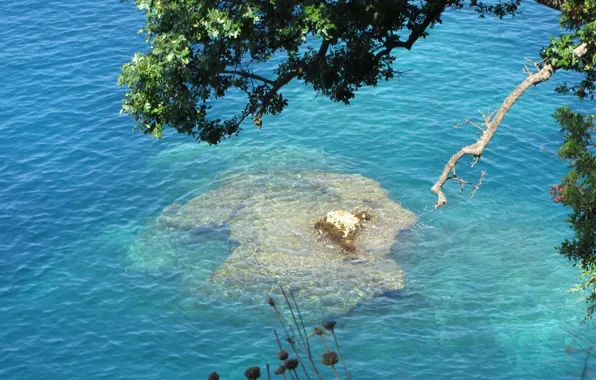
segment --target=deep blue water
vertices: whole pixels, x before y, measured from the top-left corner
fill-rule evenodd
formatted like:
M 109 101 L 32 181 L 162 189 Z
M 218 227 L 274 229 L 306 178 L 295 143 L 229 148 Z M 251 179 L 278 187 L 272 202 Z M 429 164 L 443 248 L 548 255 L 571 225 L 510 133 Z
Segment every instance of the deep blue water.
M 594 334 L 591 325 L 580 325 L 585 305 L 575 296 L 564 293 L 577 281 L 577 273 L 554 249 L 570 232 L 563 221 L 566 211 L 551 202 L 547 192 L 566 169 L 554 155 L 562 137 L 551 115 L 556 107 L 574 100 L 553 94 L 554 81 L 532 89 L 511 110 L 479 165 L 465 172 L 473 180 L 486 169 L 486 181 L 472 201 L 453 184 L 447 186 L 448 205 L 435 212 L 430 188 L 449 156 L 476 137 L 473 128 L 452 129 L 453 125 L 489 106 L 495 107 L 523 78 L 523 57 L 534 57 L 558 29 L 557 12 L 533 3 L 524 4 L 523 15 L 511 20 L 481 19 L 469 11 L 450 12 L 436 29 L 410 52 L 397 52 L 399 69 L 411 70 L 401 78 L 361 92 L 351 106 L 335 104 L 294 83 L 286 93 L 291 104 L 281 116 L 265 118 L 262 131 L 247 123 L 241 136 L 214 148 L 169 133 L 161 142 L 131 131 L 132 120 L 119 114 L 123 91 L 115 84 L 121 65 L 146 46 L 138 32 L 144 20 L 131 4 L 110 0 L 80 2 L 19 0 L 0 2 L 0 267 L 0 379 L 201 379 L 214 369 L 229 379 L 240 379 L 247 365 L 275 364 L 275 342 L 271 331 L 278 325 L 266 305 L 204 300 L 190 290 L 225 258 L 220 238 L 191 241 L 180 259 L 179 271 L 141 271 L 131 263 L 130 248 L 149 221 L 167 206 L 212 189 L 226 172 L 277 169 L 328 170 L 365 175 L 381 183 L 393 199 L 418 214 L 418 225 L 401 237 L 391 253 L 406 272 L 406 290 L 393 297 L 378 297 L 337 318 L 340 342 L 355 379 L 397 379 L 404 374 L 413 379 L 491 378 L 521 379 L 580 378 L 584 356 L 565 352 L 567 345 L 578 346 L 567 330 L 586 337 Z

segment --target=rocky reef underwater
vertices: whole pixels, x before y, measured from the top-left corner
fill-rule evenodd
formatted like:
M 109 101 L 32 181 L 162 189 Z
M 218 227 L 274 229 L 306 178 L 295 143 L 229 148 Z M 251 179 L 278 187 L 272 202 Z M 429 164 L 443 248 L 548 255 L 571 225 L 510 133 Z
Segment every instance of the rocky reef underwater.
M 190 292 L 201 292 L 205 297 L 264 302 L 266 294 L 279 295 L 281 286 L 294 292 L 297 300 L 303 309 L 325 315 L 346 313 L 360 302 L 386 292 L 404 288 L 404 276 L 399 264 L 389 257 L 390 249 L 395 242 L 399 232 L 412 226 L 416 219 L 414 214 L 390 199 L 378 182 L 358 174 L 343 174 L 320 171 L 263 171 L 259 172 L 230 174 L 221 179 L 219 187 L 181 204 L 176 203 L 164 209 L 158 217 L 152 220 L 128 251 L 135 269 L 152 271 L 171 270 L 188 270 L 187 276 L 192 276 L 192 267 L 185 268 L 182 260 L 176 258 L 176 251 L 181 249 L 190 236 L 203 235 L 210 239 L 227 239 L 227 258 L 221 258 L 206 277 L 187 281 Z M 195 269 L 201 266 L 202 245 L 198 244 L 184 255 L 192 255 Z M 353 226 L 324 224 L 327 221 L 338 222 L 342 217 Z

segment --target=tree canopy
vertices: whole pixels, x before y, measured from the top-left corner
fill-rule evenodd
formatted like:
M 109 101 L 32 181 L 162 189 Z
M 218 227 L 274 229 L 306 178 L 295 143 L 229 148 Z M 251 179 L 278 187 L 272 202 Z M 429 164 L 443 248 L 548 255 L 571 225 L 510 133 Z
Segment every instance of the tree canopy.
M 254 123 L 261 128 L 263 115 L 280 113 L 288 103 L 280 90 L 294 78 L 310 86 L 313 90 L 335 101 L 349 103 L 359 87 L 376 85 L 380 80 L 388 80 L 401 73 L 393 66 L 394 58 L 391 54 L 394 49 L 411 49 L 416 41 L 427 36 L 430 28 L 440 22 L 445 9 L 461 9 L 465 0 L 432 0 L 416 2 L 401 0 L 324 1 L 263 0 L 135 0 L 136 5 L 146 13 L 145 35 L 151 50 L 147 53 L 138 53 L 124 68 L 118 84 L 129 87 L 122 110 L 135 119 L 137 128 L 159 139 L 166 125 L 210 144 L 217 144 L 223 139 L 239 132 L 243 121 L 251 116 Z M 232 90 L 238 90 L 246 95 L 246 102 L 233 117 L 223 121 L 210 113 L 211 105 Z M 490 5 L 472 0 L 468 4 L 482 16 L 492 14 L 502 17 L 516 12 L 520 0 Z M 271 72 L 256 74 L 255 68 L 274 57 L 284 57 L 283 61 Z

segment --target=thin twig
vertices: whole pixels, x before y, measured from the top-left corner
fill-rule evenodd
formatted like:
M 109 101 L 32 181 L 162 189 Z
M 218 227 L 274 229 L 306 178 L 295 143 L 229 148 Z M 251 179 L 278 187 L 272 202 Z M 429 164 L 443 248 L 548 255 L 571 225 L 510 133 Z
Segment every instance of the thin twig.
M 541 70 L 540 63 L 541 63 L 545 60 L 544 59 L 538 62 L 530 60 L 529 58 L 524 57 L 524 59 L 530 63 L 535 67 L 536 71 L 540 71 Z
M 481 177 L 480 177 L 478 185 L 472 184 L 474 187 L 475 188 L 471 194 L 470 199 L 472 199 L 472 198 L 478 190 L 483 181 L 486 174 L 486 171 L 482 171 L 481 173 Z
M 455 127 L 456 129 L 467 124 L 473 125 L 474 126 L 480 130 L 482 132 L 484 132 L 486 130 L 484 129 L 476 123 L 472 121 L 472 120 L 468 118 L 461 122 L 454 125 L 454 129 Z
M 562 330 L 572 336 L 572 338 L 571 338 L 578 347 L 591 356 L 595 357 L 596 359 L 596 355 L 591 352 L 591 350 L 588 350 L 583 347 L 578 341 L 573 338 L 574 337 L 578 339 L 580 339 L 578 336 L 570 331 L 566 330 L 565 329 L 561 327 L 561 331 Z
M 594 345 L 596 345 L 596 341 L 592 340 L 589 336 L 584 336 L 584 338 L 591 342 Z M 569 323 L 566 324 L 570 327 L 568 328 L 573 328 L 573 326 Z M 565 331 L 569 333 L 571 332 L 567 331 Z
M 471 167 L 473 167 L 478 163 L 481 158 L 481 157 L 479 154 L 478 156 L 474 156 L 474 161 L 472 162 Z

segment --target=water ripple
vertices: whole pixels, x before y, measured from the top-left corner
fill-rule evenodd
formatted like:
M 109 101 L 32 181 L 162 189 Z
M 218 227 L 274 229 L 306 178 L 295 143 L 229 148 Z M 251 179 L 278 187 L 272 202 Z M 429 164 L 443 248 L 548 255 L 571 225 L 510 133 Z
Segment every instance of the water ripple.
M 419 224 L 400 235 L 391 255 L 405 270 L 406 289 L 364 302 L 346 315 L 338 316 L 338 336 L 355 378 L 471 378 L 578 378 L 584 358 L 563 351 L 574 342 L 562 328 L 581 334 L 591 334 L 591 327 L 578 327 L 583 305 L 563 292 L 576 281 L 576 273 L 554 249 L 569 233 L 563 222 L 565 211 L 550 202 L 546 189 L 564 173 L 564 165 L 554 157 L 561 135 L 550 115 L 559 104 L 574 100 L 553 95 L 554 82 L 531 89 L 512 109 L 476 169 L 462 168 L 460 174 L 474 181 L 486 169 L 486 182 L 472 200 L 454 186 L 447 186 L 448 206 L 436 212 L 430 187 L 451 154 L 477 137 L 473 128 L 452 129 L 455 124 L 499 103 L 523 77 L 523 57 L 534 57 L 558 29 L 555 11 L 531 2 L 524 5 L 520 18 L 479 20 L 472 12 L 449 12 L 439 26 L 411 52 L 397 52 L 397 67 L 411 72 L 373 89 L 362 89 L 349 107 L 315 97 L 299 83 L 292 84 L 285 95 L 291 103 L 283 115 L 265 118 L 262 131 L 245 124 L 242 136 L 217 147 L 201 146 L 170 133 L 160 142 L 130 132 L 131 120 L 118 114 L 123 91 L 115 85 L 121 65 L 146 46 L 138 31 L 144 20 L 131 4 L 113 1 L 77 2 L 24 0 L 0 3 L 0 71 L 4 78 L 0 91 L 0 324 L 0 377 L 4 379 L 71 378 L 148 379 L 197 379 L 216 369 L 227 378 L 242 378 L 246 366 L 273 362 L 276 347 L 270 330 L 278 325 L 266 305 L 250 305 L 234 300 L 206 300 L 184 290 L 196 285 L 176 270 L 145 274 L 131 269 L 127 251 L 148 222 L 173 202 L 183 202 L 218 187 L 225 175 L 258 171 L 321 170 L 367 176 L 379 182 L 392 198 L 418 214 Z M 180 265 L 201 275 L 214 271 L 225 257 L 229 244 L 214 238 L 191 247 L 193 252 L 178 258 Z M 221 110 L 226 114 L 238 99 L 230 99 Z

